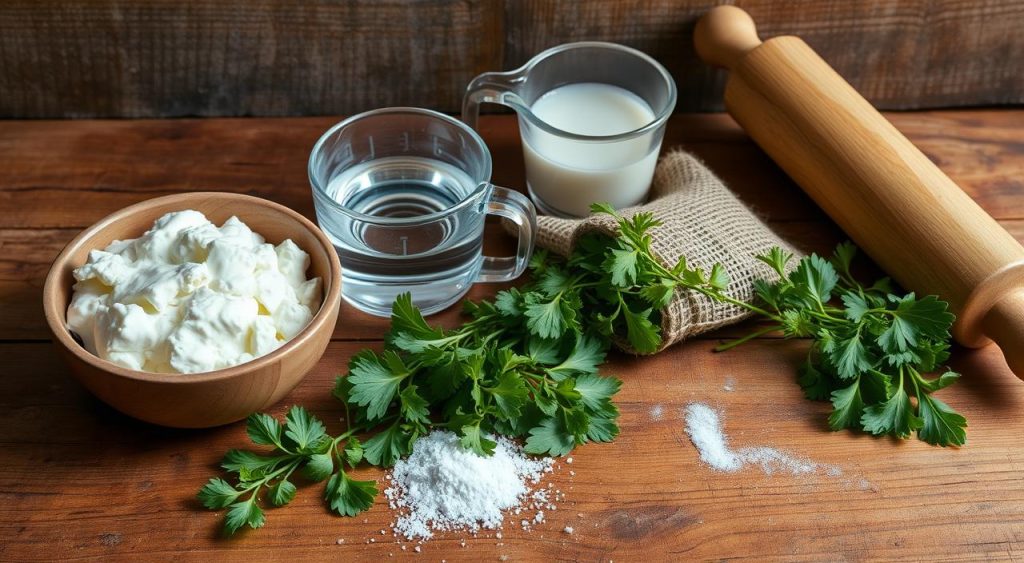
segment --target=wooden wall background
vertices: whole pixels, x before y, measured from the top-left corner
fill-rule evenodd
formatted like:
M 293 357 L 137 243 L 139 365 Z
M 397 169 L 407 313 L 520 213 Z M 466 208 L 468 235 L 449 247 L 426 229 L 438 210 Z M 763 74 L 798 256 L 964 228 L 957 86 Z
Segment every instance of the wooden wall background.
M 681 90 L 677 111 L 719 111 L 723 76 L 697 61 L 690 38 L 696 18 L 717 2 L 696 0 L 3 0 L 0 4 L 0 118 L 347 114 L 387 105 L 415 105 L 457 112 L 464 86 L 479 72 L 514 68 L 544 48 L 575 40 L 610 40 L 650 52 L 671 70 Z M 877 106 L 888 109 L 1023 103 L 1024 92 L 1024 1 L 1014 0 L 738 0 L 759 22 L 763 38 L 788 33 L 801 35 Z

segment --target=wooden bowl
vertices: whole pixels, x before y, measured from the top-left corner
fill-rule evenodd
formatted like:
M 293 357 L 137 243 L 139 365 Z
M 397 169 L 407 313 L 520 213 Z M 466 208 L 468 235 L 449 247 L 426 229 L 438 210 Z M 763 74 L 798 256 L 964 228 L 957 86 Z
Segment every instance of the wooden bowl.
M 60 354 L 70 366 L 72 374 L 97 397 L 123 413 L 148 422 L 171 427 L 196 428 L 218 426 L 236 421 L 276 403 L 298 384 L 322 356 L 331 338 L 340 307 L 341 267 L 333 245 L 314 224 L 296 212 L 275 203 L 255 197 L 230 193 L 198 192 L 156 198 L 127 207 L 105 218 L 82 232 L 67 245 L 53 263 L 44 285 L 43 302 L 46 319 Z M 322 306 L 305 329 L 272 353 L 230 368 L 195 374 L 162 374 L 127 369 L 93 355 L 72 337 L 66 323 L 66 314 L 72 293 L 73 270 L 85 263 L 90 250 L 105 247 L 114 240 L 140 237 L 164 213 L 187 209 L 198 210 L 218 225 L 234 214 L 269 242 L 277 244 L 289 238 L 310 255 L 311 266 L 307 274 L 322 278 L 324 291 Z

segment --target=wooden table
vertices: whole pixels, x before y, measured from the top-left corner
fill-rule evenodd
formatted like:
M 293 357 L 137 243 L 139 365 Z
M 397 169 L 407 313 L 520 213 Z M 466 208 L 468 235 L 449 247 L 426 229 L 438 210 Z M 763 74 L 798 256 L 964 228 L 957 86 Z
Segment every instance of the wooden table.
M 1024 559 L 1024 385 L 1007 370 L 997 349 L 955 350 L 951 366 L 965 374 L 961 383 L 939 395 L 969 418 L 969 444 L 960 450 L 826 430 L 827 404 L 805 401 L 793 377 L 808 343 L 764 337 L 725 354 L 710 352 L 719 339 L 745 331 L 742 325 L 677 346 L 654 358 L 637 359 L 613 353 L 604 371 L 621 377 L 622 434 L 613 444 L 581 446 L 550 478 L 568 497 L 531 533 L 508 525 L 502 536 L 447 534 L 422 545 L 422 552 L 402 551 L 391 536 L 379 534 L 394 518 L 383 501 L 362 516 L 346 519 L 326 513 L 318 484 L 304 487 L 290 507 L 269 511 L 267 527 L 226 540 L 219 537 L 221 514 L 202 510 L 194 497 L 227 449 L 246 445 L 243 424 L 201 431 L 172 430 L 139 423 L 98 402 L 73 381 L 55 355 L 42 318 L 39 293 L 51 259 L 82 228 L 124 205 L 163 194 L 209 189 L 247 193 L 278 201 L 313 217 L 305 169 L 309 147 L 334 118 L 133 121 L 0 121 L 0 350 L 0 560 L 114 559 L 277 560 L 333 559 L 380 560 L 403 556 L 416 560 L 674 560 L 728 557 L 754 559 Z M 1024 237 L 1024 111 L 992 110 L 892 114 L 893 122 L 1019 239 Z M 699 155 L 782 235 L 808 250 L 827 251 L 843 236 L 725 114 L 675 117 L 669 124 L 666 146 L 681 145 Z M 768 476 L 753 468 L 736 474 L 715 473 L 702 464 L 683 431 L 681 409 L 692 400 L 720 406 L 733 446 L 768 444 L 842 470 L 842 475 Z M 341 409 L 328 390 L 357 349 L 378 346 L 387 322 L 344 308 L 329 349 L 312 374 L 272 412 L 280 416 L 289 404 L 304 404 L 337 431 Z M 523 188 L 522 158 L 513 117 L 486 117 L 481 127 L 495 157 L 497 184 Z M 448 326 L 459 321 L 454 309 L 432 319 Z M 480 285 L 471 297 L 485 297 L 495 288 Z M 508 246 L 495 230 L 487 245 Z

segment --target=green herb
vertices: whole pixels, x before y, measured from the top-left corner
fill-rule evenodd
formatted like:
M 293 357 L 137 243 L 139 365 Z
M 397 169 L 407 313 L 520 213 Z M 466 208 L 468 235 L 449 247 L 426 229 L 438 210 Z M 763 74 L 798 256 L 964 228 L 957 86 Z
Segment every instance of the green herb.
M 918 438 L 931 444 L 960 446 L 966 442 L 966 419 L 931 394 L 955 382 L 960 375 L 950 370 L 933 379 L 922 375 L 939 369 L 949 356 L 950 328 L 954 320 L 947 303 L 934 296 L 919 298 L 914 294 L 894 295 L 887 277 L 866 288 L 852 277 L 849 267 L 857 249 L 850 243 L 842 243 L 829 260 L 813 255 L 801 260 L 791 274 L 786 275 L 786 266 L 793 257 L 777 248 L 758 259 L 771 266 L 779 276 L 776 282 L 758 281 L 754 290 L 770 312 L 758 309 L 761 315 L 778 323 L 764 330 L 781 330 L 786 337 L 813 337 L 806 361 L 800 369 L 799 383 L 809 399 L 831 400 L 834 410 L 828 421 L 833 430 L 848 428 L 905 438 L 916 432 Z M 730 349 L 734 342 L 719 348 Z M 831 304 L 836 298 L 842 306 Z
M 799 382 L 809 399 L 831 400 L 834 410 L 827 422 L 833 430 L 848 428 L 905 438 L 916 432 L 919 439 L 931 444 L 960 446 L 966 442 L 966 419 L 931 394 L 955 382 L 960 375 L 950 370 L 933 379 L 923 375 L 937 370 L 949 357 L 950 328 L 954 320 L 947 303 L 934 296 L 895 295 L 887 277 L 866 288 L 853 278 L 850 267 L 857 250 L 850 242 L 839 245 L 829 261 L 814 254 L 801 260 L 790 275 L 785 271 L 793 256 L 776 247 L 758 259 L 772 267 L 779 278 L 774 282 L 758 280 L 754 287 L 760 303 L 756 305 L 734 299 L 723 293 L 729 283 L 728 275 L 718 263 L 709 271 L 688 267 L 684 256 L 671 268 L 663 267 L 651 253 L 649 230 L 659 223 L 643 212 L 627 221 L 606 205 L 594 205 L 592 210 L 617 217 L 620 235 L 583 241 L 569 262 L 570 272 L 609 270 L 614 292 L 600 291 L 596 300 L 584 299 L 586 315 L 599 322 L 610 318 L 605 330 L 626 335 L 631 345 L 641 353 L 654 352 L 659 344 L 657 310 L 667 305 L 676 290 L 691 290 L 750 311 L 775 323 L 716 349 L 723 351 L 767 333 L 781 330 L 787 338 L 813 338 L 806 361 L 799 370 Z M 623 305 L 608 313 L 608 305 L 617 301 Z M 843 307 L 831 304 L 837 299 Z
M 398 298 L 393 307 L 391 328 L 383 352 L 362 351 L 350 360 L 348 376 L 338 378 L 334 394 L 345 403 L 355 424 L 383 429 L 366 442 L 366 460 L 372 464 L 388 466 L 411 451 L 414 440 L 436 425 L 458 433 L 464 446 L 484 456 L 493 452 L 494 443 L 486 437 L 491 433 L 524 438 L 526 451 L 537 454 L 564 455 L 582 443 L 611 441 L 618 433 L 618 410 L 611 400 L 621 385 L 619 380 L 596 373 L 613 338 L 623 337 L 642 354 L 656 351 L 661 342 L 659 310 L 670 301 L 676 289 L 693 289 L 718 296 L 729 280 L 718 264 L 707 273 L 682 261 L 669 270 L 660 264 L 651 251 L 649 230 L 660 223 L 649 213 L 639 213 L 628 219 L 618 216 L 619 236 L 594 235 L 583 237 L 568 260 L 537 252 L 531 262 L 532 281 L 524 286 L 499 292 L 493 301 L 467 302 L 464 309 L 469 320 L 459 328 L 447 331 L 427 324 L 406 293 Z M 609 206 L 599 204 L 594 211 L 615 214 Z
M 855 250 L 851 244 L 840 245 L 830 261 L 811 255 L 786 274 L 791 256 L 777 248 L 758 258 L 773 267 L 779 280 L 754 284 L 761 304 L 744 303 L 725 294 L 730 278 L 719 263 L 706 270 L 688 264 L 684 256 L 671 267 L 661 264 L 652 251 L 650 230 L 661 224 L 648 212 L 624 218 L 607 204 L 595 204 L 591 210 L 617 218 L 617 236 L 594 234 L 581 237 L 568 260 L 537 251 L 531 261 L 532 280 L 522 287 L 500 291 L 492 301 L 465 302 L 466 324 L 450 330 L 429 326 L 406 293 L 393 304 L 391 324 L 382 352 L 363 350 L 350 359 L 348 376 L 337 378 L 333 393 L 344 405 L 348 430 L 334 439 L 326 434 L 323 424 L 300 407 L 291 408 L 283 425 L 267 414 L 250 415 L 247 430 L 254 444 L 274 447 L 268 455 L 232 450 L 225 458 L 223 468 L 237 476 L 236 486 L 215 477 L 198 494 L 204 505 L 212 509 L 229 508 L 224 529 L 231 534 L 243 526 L 262 527 L 264 520 L 259 494 L 276 507 L 290 502 L 297 489 L 288 479 L 300 468 L 306 480 L 327 481 L 326 498 L 333 511 L 350 517 L 370 507 L 377 492 L 374 482 L 351 480 L 342 465 L 390 466 L 409 453 L 416 438 L 439 426 L 458 433 L 463 446 L 481 455 L 492 455 L 496 444 L 487 436 L 497 434 L 524 438 L 528 453 L 563 455 L 582 443 L 611 441 L 618 433 L 618 410 L 612 401 L 622 382 L 597 372 L 613 339 L 626 342 L 640 354 L 656 353 L 662 343 L 659 313 L 679 291 L 693 291 L 756 313 L 774 324 L 718 348 L 724 350 L 778 329 L 787 337 L 812 338 L 807 360 L 799 371 L 799 381 L 809 399 L 831 399 L 830 426 L 905 437 L 914 432 L 925 442 L 942 445 L 964 444 L 966 420 L 930 394 L 953 383 L 959 375 L 949 371 L 934 379 L 924 377 L 947 360 L 952 317 L 947 304 L 932 296 L 894 295 L 886 279 L 865 288 L 849 274 Z M 371 433 L 364 443 L 355 438 L 356 433 Z
M 291 480 L 296 472 L 305 480 L 317 482 L 328 480 L 325 497 L 332 510 L 342 515 L 352 516 L 371 507 L 377 491 L 374 481 L 356 481 L 347 475 L 343 467 L 346 462 L 353 468 L 363 456 L 361 443 L 348 432 L 335 438 L 328 435 L 322 422 L 299 406 L 293 406 L 287 414 L 283 424 L 270 415 L 260 413 L 248 416 L 247 433 L 253 444 L 272 447 L 271 451 L 263 454 L 242 450 L 230 450 L 224 457 L 221 466 L 237 478 L 234 485 L 220 478 L 211 478 L 198 494 L 199 500 L 209 509 L 229 509 L 225 516 L 224 530 L 229 536 L 245 525 L 256 529 L 264 525 L 265 517 L 260 500 L 275 507 L 287 504 L 294 498 L 297 490 Z

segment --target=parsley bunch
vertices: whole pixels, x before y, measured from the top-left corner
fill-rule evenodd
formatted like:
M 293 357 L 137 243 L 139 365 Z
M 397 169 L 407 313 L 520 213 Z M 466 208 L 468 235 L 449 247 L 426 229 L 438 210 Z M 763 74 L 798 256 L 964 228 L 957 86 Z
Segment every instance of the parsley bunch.
M 788 276 L 785 268 L 793 256 L 777 248 L 758 259 L 772 267 L 778 276 L 777 282 L 756 281 L 755 292 L 768 309 L 748 307 L 776 324 L 718 349 L 727 349 L 758 334 L 780 329 L 786 337 L 813 337 L 807 359 L 799 370 L 799 382 L 809 400 L 831 400 L 834 410 L 827 421 L 833 430 L 848 428 L 905 438 L 916 432 L 918 438 L 931 444 L 960 446 L 966 442 L 966 419 L 931 394 L 957 381 L 958 373 L 948 370 L 934 379 L 922 375 L 937 370 L 949 357 L 950 328 L 954 320 L 947 303 L 934 296 L 919 298 L 913 293 L 895 295 L 887 277 L 867 287 L 856 281 L 849 270 L 857 249 L 851 243 L 842 243 L 828 261 L 814 254 L 801 260 Z M 837 298 L 842 307 L 831 304 Z
M 670 301 L 676 289 L 692 289 L 720 296 L 729 279 L 719 264 L 707 274 L 681 260 L 671 269 L 664 268 L 652 254 L 649 230 L 660 224 L 650 213 L 638 213 L 628 220 L 606 205 L 595 205 L 593 210 L 616 217 L 620 233 L 614 237 L 597 234 L 582 237 L 570 259 L 557 258 L 540 251 L 531 259 L 532 281 L 522 287 L 500 291 L 493 301 L 467 302 L 464 309 L 469 320 L 460 327 L 449 331 L 427 325 L 407 294 L 398 297 L 392 309 L 392 322 L 383 353 L 364 350 L 351 359 L 348 376 L 338 378 L 334 393 L 351 410 L 355 425 L 383 428 L 365 443 L 365 459 L 375 465 L 388 466 L 410 452 L 415 439 L 438 425 L 459 434 L 463 446 L 482 455 L 492 454 L 495 443 L 486 437 L 492 433 L 525 438 L 525 451 L 536 454 L 563 455 L 582 443 L 611 441 L 618 433 L 618 410 L 611 400 L 622 382 L 596 373 L 613 338 L 624 338 L 640 353 L 653 353 L 661 343 L 659 310 Z
M 198 494 L 198 498 L 207 509 L 229 508 L 224 521 L 224 532 L 229 535 L 246 525 L 252 528 L 262 527 L 266 521 L 259 502 L 261 492 L 265 494 L 265 500 L 276 507 L 288 504 L 295 496 L 297 489 L 291 480 L 297 471 L 307 481 L 319 482 L 327 480 L 325 497 L 332 510 L 342 515 L 353 516 L 371 507 L 378 490 L 374 481 L 355 481 L 345 473 L 344 464 L 355 467 L 363 457 L 363 447 L 351 430 L 337 437 L 329 437 L 322 422 L 299 406 L 293 406 L 287 414 L 283 424 L 270 415 L 261 413 L 250 415 L 247 420 L 247 433 L 253 444 L 273 447 L 267 455 L 243 450 L 228 450 L 220 466 L 237 477 L 237 484 L 233 485 L 220 478 L 211 478 Z
M 297 490 L 289 479 L 298 470 L 308 481 L 327 481 L 326 498 L 335 513 L 352 516 L 370 507 L 377 492 L 374 481 L 353 481 L 343 470 L 364 460 L 374 466 L 390 466 L 411 451 L 415 439 L 438 427 L 456 431 L 464 447 L 486 457 L 497 445 L 487 436 L 497 434 L 524 438 L 526 452 L 562 456 L 584 442 L 607 442 L 618 436 L 618 409 L 612 401 L 622 382 L 597 373 L 612 340 L 625 342 L 642 355 L 656 352 L 661 345 L 660 312 L 680 291 L 692 291 L 745 309 L 772 321 L 771 325 L 716 349 L 725 350 L 777 329 L 787 337 L 813 339 L 798 380 L 809 399 L 830 399 L 835 409 L 828 421 L 833 429 L 851 428 L 906 438 L 915 431 L 920 439 L 938 445 L 963 445 L 966 420 L 930 393 L 952 384 L 959 376 L 950 370 L 935 379 L 923 376 L 947 361 L 952 317 L 947 304 L 933 296 L 895 295 L 886 279 L 865 288 L 849 274 L 855 247 L 840 244 L 830 261 L 815 255 L 802 259 L 791 274 L 785 273 L 792 256 L 777 248 L 758 258 L 777 272 L 778 280 L 755 282 L 759 304 L 746 303 L 724 293 L 731 281 L 720 263 L 706 271 L 681 257 L 672 267 L 663 265 L 652 252 L 650 230 L 661 224 L 652 214 L 642 212 L 626 219 L 606 204 L 594 204 L 592 211 L 615 217 L 619 231 L 614 237 L 596 233 L 581 237 L 566 260 L 538 251 L 531 260 L 532 280 L 524 286 L 499 292 L 493 301 L 465 302 L 466 323 L 450 331 L 427 324 L 407 293 L 396 298 L 383 352 L 363 350 L 350 359 L 348 375 L 337 379 L 333 393 L 344 405 L 348 429 L 337 437 L 328 436 L 322 423 L 299 406 L 289 410 L 284 425 L 265 413 L 249 416 L 246 432 L 255 444 L 273 447 L 267 455 L 237 450 L 228 451 L 222 466 L 237 477 L 237 485 L 214 477 L 198 494 L 207 509 L 229 508 L 224 529 L 231 534 L 244 525 L 260 528 L 266 520 L 258 501 L 262 492 L 274 507 L 289 503 Z M 363 444 L 356 434 L 372 434 Z

